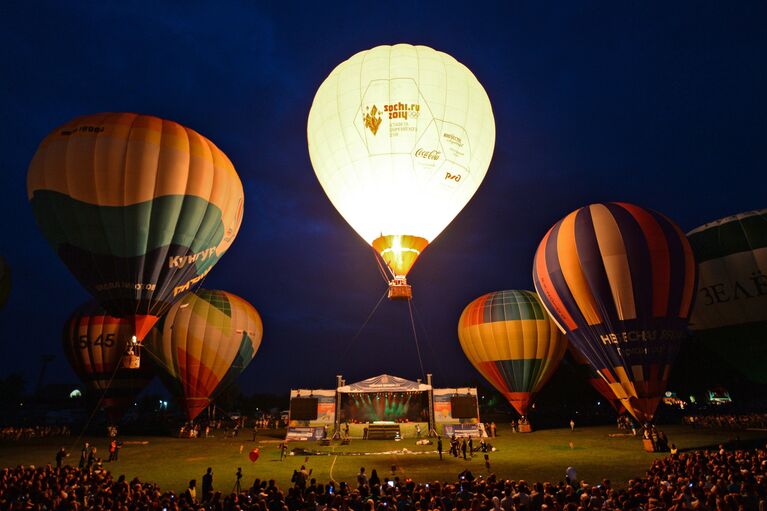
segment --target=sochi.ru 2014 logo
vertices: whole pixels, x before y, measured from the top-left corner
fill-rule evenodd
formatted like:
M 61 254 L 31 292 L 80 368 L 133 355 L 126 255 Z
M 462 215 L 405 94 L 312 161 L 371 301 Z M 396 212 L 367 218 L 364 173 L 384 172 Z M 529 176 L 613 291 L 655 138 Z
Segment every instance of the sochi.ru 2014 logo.
M 367 107 L 363 119 L 365 128 L 369 128 L 373 135 L 376 135 L 379 128 L 382 122 L 381 114 L 376 105 L 373 105 L 372 108 Z

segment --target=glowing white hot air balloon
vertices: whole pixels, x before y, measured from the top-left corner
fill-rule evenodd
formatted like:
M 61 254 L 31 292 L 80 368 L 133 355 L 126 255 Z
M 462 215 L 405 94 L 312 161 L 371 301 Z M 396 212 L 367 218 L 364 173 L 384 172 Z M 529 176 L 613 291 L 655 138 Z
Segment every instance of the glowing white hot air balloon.
M 471 71 L 452 57 L 428 47 L 401 44 L 394 46 L 381 46 L 358 53 L 336 67 L 318 89 L 308 117 L 308 142 L 311 161 L 319 181 L 336 209 L 386 263 L 393 277 L 388 297 L 409 299 L 412 294 L 405 277 L 422 251 L 457 215 L 475 193 L 487 172 L 495 143 L 495 124 L 488 95 Z

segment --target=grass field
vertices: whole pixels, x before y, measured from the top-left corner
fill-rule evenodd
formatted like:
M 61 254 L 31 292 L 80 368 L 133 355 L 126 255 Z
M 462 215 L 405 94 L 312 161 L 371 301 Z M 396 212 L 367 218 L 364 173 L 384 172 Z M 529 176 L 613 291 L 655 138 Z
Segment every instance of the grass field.
M 244 475 L 243 484 L 251 485 L 255 477 L 276 479 L 281 487 L 287 486 L 294 469 L 303 464 L 313 471 L 312 476 L 323 482 L 333 480 L 353 482 L 360 466 L 365 466 L 368 473 L 376 468 L 380 477 L 391 476 L 391 466 L 396 464 L 396 475 L 421 481 L 436 480 L 455 480 L 459 472 L 468 467 L 476 475 L 487 473 L 482 456 L 466 461 L 446 456 L 444 462 L 438 459 L 435 445 L 417 446 L 414 440 L 390 441 L 372 441 L 354 440 L 350 445 L 342 446 L 335 442 L 329 447 L 321 447 L 313 442 L 291 442 L 290 446 L 319 451 L 322 455 L 290 456 L 284 461 L 279 460 L 279 436 L 269 436 L 263 431 L 254 443 L 249 432 L 235 438 L 182 439 L 162 437 L 125 437 L 119 461 L 104 464 L 115 476 L 120 474 L 158 483 L 165 490 L 183 490 L 190 479 L 200 479 L 207 466 L 213 467 L 215 488 L 228 492 L 234 485 L 236 468 L 241 465 Z M 644 453 L 639 438 L 629 436 L 611 437 L 616 431 L 616 427 L 577 428 L 574 433 L 566 429 L 536 431 L 530 434 L 516 434 L 499 425 L 499 437 L 490 440 L 498 450 L 491 454 L 491 471 L 504 478 L 535 480 L 561 480 L 568 465 L 576 467 L 580 479 L 595 481 L 606 477 L 622 486 L 630 478 L 643 475 L 654 458 L 664 455 Z M 0 466 L 53 463 L 56 449 L 63 445 L 69 449 L 74 439 L 43 439 L 0 443 Z M 682 449 L 695 449 L 733 441 L 737 436 L 744 440 L 767 439 L 767 432 L 730 432 L 707 430 L 693 430 L 684 426 L 668 426 L 663 428 L 670 440 Z M 106 437 L 90 439 L 104 459 L 108 458 Z M 256 446 L 260 448 L 260 458 L 253 464 L 246 455 Z M 75 465 L 79 458 L 79 446 L 75 446 L 68 461 Z M 409 453 L 393 453 L 407 448 Z

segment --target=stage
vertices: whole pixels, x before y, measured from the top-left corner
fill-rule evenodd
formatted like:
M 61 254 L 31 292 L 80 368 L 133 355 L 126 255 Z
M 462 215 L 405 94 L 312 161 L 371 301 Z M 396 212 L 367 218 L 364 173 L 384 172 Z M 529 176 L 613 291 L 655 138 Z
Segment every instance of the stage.
M 427 438 L 430 433 L 463 436 L 479 436 L 481 432 L 476 388 L 434 389 L 430 373 L 425 384 L 419 379 L 415 381 L 385 374 L 348 385 L 340 374 L 335 389 L 292 389 L 287 440 L 312 439 L 319 440 L 325 438 L 384 439 Z

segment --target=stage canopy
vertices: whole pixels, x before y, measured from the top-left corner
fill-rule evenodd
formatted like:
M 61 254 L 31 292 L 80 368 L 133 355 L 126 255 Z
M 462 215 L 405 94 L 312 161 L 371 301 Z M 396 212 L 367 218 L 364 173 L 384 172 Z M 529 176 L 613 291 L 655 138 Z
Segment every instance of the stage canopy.
M 421 383 L 394 376 L 385 374 L 367 379 L 351 384 L 340 387 L 336 391 L 343 393 L 363 393 L 386 392 L 412 392 L 427 391 L 432 389 L 431 385 Z

